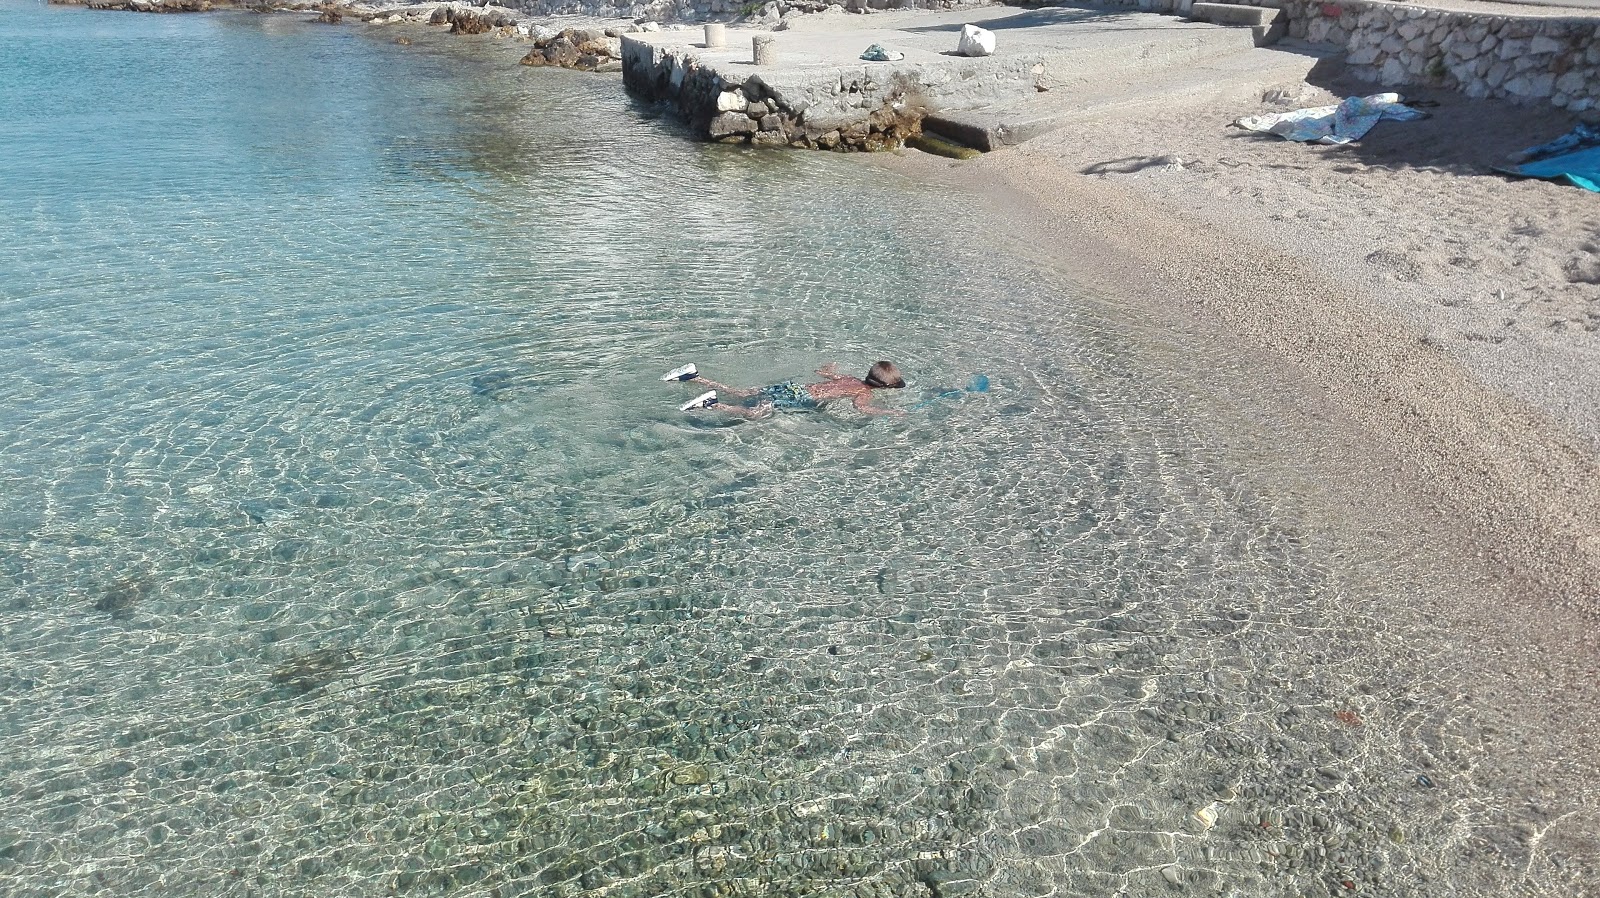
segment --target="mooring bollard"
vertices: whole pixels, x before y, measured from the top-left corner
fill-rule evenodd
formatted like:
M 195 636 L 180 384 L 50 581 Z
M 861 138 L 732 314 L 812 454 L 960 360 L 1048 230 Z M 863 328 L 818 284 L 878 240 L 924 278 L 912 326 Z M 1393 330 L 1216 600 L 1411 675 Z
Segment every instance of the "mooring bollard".
M 753 61 L 756 66 L 765 66 L 774 64 L 776 55 L 775 48 L 775 37 L 771 35 L 757 35 L 752 38 Z
M 725 25 L 720 23 L 707 23 L 704 27 L 704 47 L 709 48 L 721 48 L 726 46 L 726 32 Z

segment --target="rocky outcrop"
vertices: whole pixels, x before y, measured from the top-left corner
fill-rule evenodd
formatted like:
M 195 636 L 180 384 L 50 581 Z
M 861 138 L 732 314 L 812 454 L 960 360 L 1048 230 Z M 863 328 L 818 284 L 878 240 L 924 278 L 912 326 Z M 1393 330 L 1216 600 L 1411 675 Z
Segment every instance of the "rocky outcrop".
M 82 5 L 92 9 L 115 10 L 154 13 L 208 12 L 215 9 L 236 7 L 238 4 L 222 0 L 218 2 L 211 0 L 86 0 Z
M 517 26 L 519 19 L 517 13 L 509 8 L 488 6 L 477 8 L 461 4 L 449 4 L 436 7 L 429 19 L 429 23 L 435 25 L 450 24 L 450 32 L 458 34 L 484 34 L 499 28 Z
M 531 66 L 552 66 L 586 71 L 617 72 L 622 70 L 620 33 L 615 30 L 587 29 L 567 29 L 559 32 L 535 26 L 528 31 L 534 42 L 534 47 L 522 58 L 521 64 Z

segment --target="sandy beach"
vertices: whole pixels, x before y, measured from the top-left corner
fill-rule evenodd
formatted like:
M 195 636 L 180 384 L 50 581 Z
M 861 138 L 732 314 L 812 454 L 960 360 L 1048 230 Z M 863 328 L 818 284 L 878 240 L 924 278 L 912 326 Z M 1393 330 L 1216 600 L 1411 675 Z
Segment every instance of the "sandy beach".
M 1570 119 L 1558 113 L 1437 93 L 1430 120 L 1383 124 L 1355 147 L 1299 146 L 1227 127 L 1235 117 L 1289 104 L 1263 102 L 1262 96 L 1287 97 L 1293 105 L 1315 105 L 1371 87 L 1340 80 L 1335 72 L 1322 84 L 1220 84 L 1218 100 L 1173 109 L 1147 102 L 1088 112 L 1069 128 L 964 165 L 908 156 L 899 164 L 957 180 L 1013 206 L 1021 242 L 1124 294 L 1235 335 L 1241 344 L 1266 351 L 1316 384 L 1328 414 L 1342 414 L 1395 454 L 1409 482 L 1470 525 L 1487 551 L 1549 604 L 1593 615 L 1600 548 L 1594 450 L 1600 446 L 1600 306 L 1600 214 L 1590 193 L 1561 185 L 1492 175 L 1488 168 L 1538 135 L 1562 133 Z
M 1534 845 L 1556 819 L 1545 845 L 1591 866 L 1600 858 L 1592 772 L 1595 758 L 1574 752 L 1573 733 L 1595 732 L 1600 703 L 1600 197 L 1573 187 L 1491 173 L 1511 153 L 1567 131 L 1574 118 L 1560 110 L 1473 99 L 1438 90 L 1409 95 L 1427 103 L 1431 117 L 1412 123 L 1382 123 L 1362 142 L 1346 147 L 1305 146 L 1228 127 L 1240 116 L 1336 102 L 1378 89 L 1348 76 L 1335 58 L 1309 65 L 1306 78 L 1277 77 L 1266 55 L 1293 54 L 1295 49 L 1255 50 L 1256 64 L 1214 67 L 1210 95 L 1190 92 L 1178 103 L 1141 96 L 1131 84 L 1126 102 L 1098 100 L 1063 129 L 970 162 L 954 163 L 914 152 L 874 160 L 985 199 L 1019 253 L 1062 269 L 1086 285 L 1139 306 L 1181 327 L 1215 335 L 1250 360 L 1295 385 L 1301 404 L 1284 412 L 1329 435 L 1328 454 L 1367 459 L 1367 469 L 1338 487 L 1352 517 L 1368 508 L 1408 508 L 1429 523 L 1418 536 L 1432 547 L 1458 552 L 1463 569 L 1480 571 L 1486 587 L 1444 607 L 1388 610 L 1441 623 L 1458 648 L 1450 662 L 1470 671 L 1477 694 L 1462 698 L 1497 718 L 1507 735 L 1493 754 L 1496 777 L 1527 797 L 1527 807 L 1502 809 L 1500 819 Z M 1293 60 L 1285 59 L 1278 76 L 1293 76 Z M 1499 849 L 1527 860 L 1533 852 Z

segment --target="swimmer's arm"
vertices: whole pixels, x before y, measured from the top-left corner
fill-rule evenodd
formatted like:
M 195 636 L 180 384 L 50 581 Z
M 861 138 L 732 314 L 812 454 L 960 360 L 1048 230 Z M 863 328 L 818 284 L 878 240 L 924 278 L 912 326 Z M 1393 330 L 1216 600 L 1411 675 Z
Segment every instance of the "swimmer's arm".
M 816 372 L 820 377 L 833 378 L 841 377 L 837 363 L 831 362 L 819 368 Z
M 871 405 L 869 397 L 856 396 L 851 399 L 854 408 L 860 412 L 872 416 L 904 416 L 906 412 L 896 409 L 884 409 Z

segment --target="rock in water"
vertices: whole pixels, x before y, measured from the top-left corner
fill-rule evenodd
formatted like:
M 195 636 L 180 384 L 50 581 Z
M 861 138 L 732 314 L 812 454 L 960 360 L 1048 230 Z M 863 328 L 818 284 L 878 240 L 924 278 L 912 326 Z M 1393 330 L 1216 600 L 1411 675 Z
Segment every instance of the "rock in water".
M 996 40 L 993 33 L 973 25 L 964 25 L 958 43 L 957 54 L 972 57 L 989 56 L 995 52 Z

